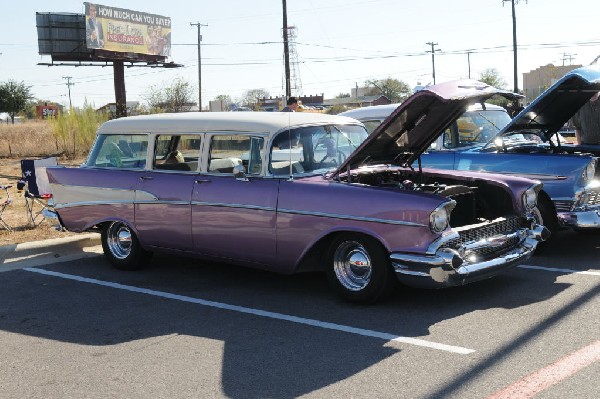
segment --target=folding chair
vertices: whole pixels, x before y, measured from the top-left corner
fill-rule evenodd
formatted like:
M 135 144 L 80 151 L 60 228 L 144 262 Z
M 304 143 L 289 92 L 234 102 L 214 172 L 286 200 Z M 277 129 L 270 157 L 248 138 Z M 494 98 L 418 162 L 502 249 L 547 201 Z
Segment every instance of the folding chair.
M 12 202 L 8 189 L 12 187 L 11 185 L 0 185 L 0 190 L 4 190 L 4 193 L 0 194 L 0 226 L 9 231 L 13 231 L 9 224 L 3 219 L 3 213 L 7 206 L 11 204 Z
M 55 157 L 40 159 L 27 159 L 21 160 L 22 177 L 17 186 L 18 190 L 25 190 L 24 195 L 26 203 L 26 209 L 29 223 L 33 228 L 42 223 L 44 219 L 43 212 L 48 206 L 48 201 L 53 196 L 50 192 L 48 179 L 45 168 L 49 166 L 57 166 L 57 158 Z

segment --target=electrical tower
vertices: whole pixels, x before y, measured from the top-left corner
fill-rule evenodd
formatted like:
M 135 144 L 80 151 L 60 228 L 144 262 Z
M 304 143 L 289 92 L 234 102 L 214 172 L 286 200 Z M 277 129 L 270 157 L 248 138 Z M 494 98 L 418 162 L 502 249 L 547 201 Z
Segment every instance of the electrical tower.
M 300 64 L 296 48 L 297 28 L 294 26 L 288 26 L 287 29 L 288 45 L 290 69 L 290 90 L 292 96 L 298 96 L 302 95 L 302 85 L 300 76 L 300 72 L 299 68 Z

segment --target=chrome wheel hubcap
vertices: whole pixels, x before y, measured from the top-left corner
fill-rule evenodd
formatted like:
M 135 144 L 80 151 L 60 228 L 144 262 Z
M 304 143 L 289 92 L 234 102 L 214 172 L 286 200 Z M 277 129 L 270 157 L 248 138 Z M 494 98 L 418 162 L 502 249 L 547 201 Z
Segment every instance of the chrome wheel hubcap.
M 130 255 L 132 247 L 132 236 L 131 231 L 128 226 L 120 222 L 113 222 L 109 227 L 107 233 L 107 244 L 110 251 L 116 259 L 125 259 Z
M 369 284 L 372 273 L 372 263 L 368 251 L 359 243 L 355 241 L 345 241 L 338 246 L 335 251 L 333 257 L 333 267 L 338 280 L 343 287 L 351 291 L 359 291 L 363 289 Z

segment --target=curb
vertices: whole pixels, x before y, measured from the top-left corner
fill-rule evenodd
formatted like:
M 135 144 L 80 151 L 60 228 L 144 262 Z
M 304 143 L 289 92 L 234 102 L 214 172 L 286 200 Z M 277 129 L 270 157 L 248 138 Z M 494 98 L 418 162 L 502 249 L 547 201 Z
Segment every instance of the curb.
M 96 256 L 102 253 L 100 234 L 96 233 L 86 233 L 73 236 L 9 245 L 0 247 L 0 272 L 67 261 Z

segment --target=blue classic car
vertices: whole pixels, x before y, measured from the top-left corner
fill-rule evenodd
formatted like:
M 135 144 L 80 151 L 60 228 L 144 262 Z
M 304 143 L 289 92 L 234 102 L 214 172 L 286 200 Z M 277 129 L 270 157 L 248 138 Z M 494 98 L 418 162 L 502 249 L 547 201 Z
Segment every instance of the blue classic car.
M 537 219 L 554 233 L 561 228 L 574 228 L 578 230 L 600 229 L 600 183 L 595 179 L 596 165 L 596 156 L 600 154 L 600 146 L 583 146 L 564 143 L 559 134 L 561 128 L 600 88 L 600 67 L 591 66 L 573 70 L 560 79 L 512 120 L 503 108 L 483 103 L 466 108 L 466 112 L 431 142 L 428 150 L 420 156 L 421 166 L 444 169 L 500 173 L 526 177 L 544 182 L 539 196 L 537 214 Z M 362 120 L 368 127 L 382 122 L 373 134 L 379 134 L 393 120 L 398 118 L 398 111 L 392 106 L 386 105 L 353 110 L 340 114 Z M 447 83 L 468 85 L 473 83 L 465 81 Z
M 193 113 L 154 115 L 118 119 L 102 124 L 86 163 L 78 168 L 47 168 L 58 218 L 66 229 L 77 232 L 89 230 L 100 231 L 104 254 L 116 268 L 132 270 L 145 266 L 152 252 L 166 252 L 224 261 L 284 273 L 324 270 L 334 290 L 349 301 L 376 302 L 392 289 L 396 280 L 410 285 L 435 288 L 460 285 L 491 277 L 528 259 L 547 235 L 547 230 L 535 222 L 534 213 L 540 184 L 527 178 L 470 172 L 416 169 L 408 167 L 469 103 L 483 101 L 498 91 L 481 85 L 469 87 L 445 85 L 417 93 L 401 106 L 385 131 L 369 137 L 362 123 L 351 118 L 309 113 Z

